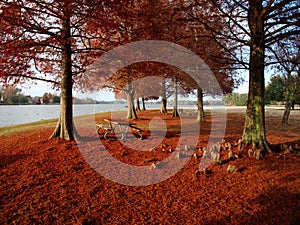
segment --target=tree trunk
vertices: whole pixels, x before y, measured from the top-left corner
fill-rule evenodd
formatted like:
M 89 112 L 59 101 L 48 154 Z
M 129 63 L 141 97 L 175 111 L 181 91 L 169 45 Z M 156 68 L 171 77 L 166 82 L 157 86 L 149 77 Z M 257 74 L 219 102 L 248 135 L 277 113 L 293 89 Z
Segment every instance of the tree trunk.
M 70 17 L 66 9 L 66 11 L 62 17 L 62 34 L 63 40 L 61 66 L 61 85 L 60 108 L 60 113 L 58 122 L 56 127 L 51 137 L 52 138 L 59 137 L 66 140 L 74 140 L 75 138 L 73 126 L 73 120 L 72 97 L 72 60 L 70 32 Z
M 203 106 L 203 92 L 201 88 L 202 87 L 197 86 L 197 104 L 198 102 L 197 107 L 198 107 L 197 114 L 197 121 L 205 121 L 205 116 Z
M 138 119 L 134 105 L 134 94 L 132 89 L 132 85 L 130 82 L 128 85 L 128 88 L 125 93 L 126 93 L 127 97 L 128 105 L 128 109 L 127 118 L 130 119 Z
M 249 3 L 248 21 L 251 32 L 250 55 L 249 70 L 249 87 L 248 100 L 243 134 L 242 138 L 245 144 L 256 143 L 263 149 L 269 151 L 269 147 L 268 143 L 266 139 L 265 124 L 264 91 L 265 87 L 264 76 L 265 42 L 264 29 L 264 21 L 263 12 L 262 1 L 250 0 Z
M 167 113 L 167 99 L 163 98 L 162 99 L 160 112 L 163 113 Z
M 145 100 L 143 96 L 142 98 L 142 110 L 146 110 L 145 104 Z
M 136 96 L 136 101 L 135 110 L 137 111 L 141 111 L 140 106 L 139 98 L 137 97 Z
M 282 121 L 282 124 L 288 125 L 288 121 L 292 105 L 292 101 L 288 99 L 287 99 L 285 104 L 285 108 Z
M 286 96 L 285 108 L 282 121 L 282 124 L 288 125 L 288 121 L 290 114 L 291 108 L 292 110 L 294 106 L 296 91 L 297 93 L 298 80 L 296 80 L 296 82 L 292 84 L 291 83 L 291 87 L 288 87 L 287 91 Z
M 162 99 L 162 102 L 160 112 L 163 113 L 167 113 L 167 99 L 166 88 L 165 79 L 163 79 L 162 84 L 162 97 L 161 95 Z
M 291 105 L 291 110 L 294 110 L 295 108 L 295 100 L 292 100 Z
M 177 77 L 174 77 L 174 104 L 173 108 L 172 117 L 179 117 L 178 108 L 178 90 Z

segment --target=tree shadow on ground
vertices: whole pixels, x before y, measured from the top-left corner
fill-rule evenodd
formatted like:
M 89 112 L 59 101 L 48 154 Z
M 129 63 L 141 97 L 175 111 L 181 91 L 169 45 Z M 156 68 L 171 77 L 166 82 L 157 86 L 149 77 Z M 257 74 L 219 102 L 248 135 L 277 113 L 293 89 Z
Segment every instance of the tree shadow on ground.
M 1 169 L 6 167 L 11 164 L 18 161 L 19 160 L 24 159 L 28 157 L 32 156 L 32 154 L 17 154 L 15 155 L 1 155 L 0 158 L 0 167 Z
M 261 193 L 258 197 L 251 200 L 245 208 L 245 211 L 234 212 L 229 216 L 225 217 L 220 220 L 215 220 L 205 221 L 204 224 L 238 224 L 251 225 L 262 224 L 267 225 L 276 224 L 295 225 L 299 224 L 300 219 L 299 202 L 300 196 L 300 192 L 296 191 L 292 192 L 282 187 L 277 188 L 273 186 L 273 189 L 264 191 L 264 193 Z

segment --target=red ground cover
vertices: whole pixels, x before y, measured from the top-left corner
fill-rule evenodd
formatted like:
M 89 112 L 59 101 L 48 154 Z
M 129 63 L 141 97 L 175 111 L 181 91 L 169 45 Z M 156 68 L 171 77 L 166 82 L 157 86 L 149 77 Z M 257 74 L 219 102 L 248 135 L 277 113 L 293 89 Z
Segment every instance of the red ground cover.
M 211 129 L 210 116 L 206 115 L 209 121 L 201 124 L 201 130 L 196 151 L 198 158 L 191 157 L 180 171 L 168 179 L 156 184 L 145 186 L 128 186 L 116 183 L 103 177 L 92 169 L 83 157 L 76 143 L 55 139 L 48 139 L 54 127 L 50 127 L 39 130 L 33 129 L 29 132 L 1 136 L 0 155 L 0 224 L 208 224 L 299 224 L 300 170 L 299 157 L 300 134 L 299 111 L 291 115 L 291 126 L 283 126 L 279 123 L 282 111 L 270 110 L 267 114 L 267 131 L 268 141 L 272 144 L 292 144 L 293 151 L 288 154 L 285 150 L 275 153 L 266 155 L 263 160 L 248 159 L 247 149 L 234 160 L 227 160 L 227 151 L 222 152 L 223 164 L 210 164 L 207 173 L 197 173 L 202 154 L 200 149 L 206 146 Z M 118 141 L 110 141 L 100 138 L 113 157 L 125 163 L 135 165 L 150 165 L 168 157 L 171 149 L 175 148 L 179 137 L 176 128 L 180 120 L 172 118 L 168 115 L 162 115 L 155 111 L 145 111 L 137 113 L 141 119 L 137 122 L 140 127 L 147 127 L 151 118 L 158 117 L 163 118 L 168 127 L 167 137 L 151 151 L 136 151 L 124 146 Z M 241 137 L 244 119 L 244 113 L 229 111 L 227 115 L 227 124 L 225 139 L 233 144 Z M 229 164 L 235 166 L 239 171 L 231 173 L 226 171 Z M 150 132 L 146 130 L 143 135 L 150 140 Z M 99 116 L 97 120 L 103 119 Z

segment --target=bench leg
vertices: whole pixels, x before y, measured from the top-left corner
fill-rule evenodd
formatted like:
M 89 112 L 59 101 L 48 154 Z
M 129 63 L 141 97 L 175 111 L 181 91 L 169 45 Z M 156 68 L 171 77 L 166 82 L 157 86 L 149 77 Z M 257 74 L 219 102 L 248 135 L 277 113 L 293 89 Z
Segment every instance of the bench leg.
M 142 133 L 140 132 L 138 132 L 139 136 L 140 136 L 139 139 L 142 140 L 143 138 Z
M 97 134 L 100 135 L 101 135 L 100 129 L 101 131 L 102 127 L 98 127 L 97 130 Z

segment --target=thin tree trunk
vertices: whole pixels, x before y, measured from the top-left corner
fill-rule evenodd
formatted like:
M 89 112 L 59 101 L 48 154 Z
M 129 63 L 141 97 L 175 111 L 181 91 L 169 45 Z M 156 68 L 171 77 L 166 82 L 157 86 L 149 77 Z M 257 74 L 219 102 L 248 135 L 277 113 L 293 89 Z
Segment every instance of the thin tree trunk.
M 142 97 L 142 110 L 146 110 L 145 103 L 145 99 L 146 98 Z
M 295 100 L 292 100 L 291 105 L 291 110 L 294 110 L 295 108 Z
M 291 86 L 292 87 L 288 88 L 288 92 L 286 96 L 285 108 L 282 121 L 282 124 L 288 125 L 288 120 L 290 115 L 290 111 L 292 110 L 294 106 L 294 102 L 297 89 L 298 81 L 297 83 L 297 79 L 295 84 L 291 84 Z
M 282 121 L 282 124 L 288 125 L 288 121 L 291 109 L 292 103 L 292 101 L 287 99 L 285 104 L 285 108 Z
M 137 111 L 141 111 L 140 106 L 139 98 L 137 97 L 136 96 L 136 101 L 135 110 Z
M 163 113 L 167 113 L 167 99 L 166 95 L 167 97 L 166 90 L 166 86 L 165 79 L 163 79 L 162 84 L 162 100 L 160 112 Z
M 74 140 L 75 138 L 73 126 L 73 120 L 72 97 L 72 60 L 70 32 L 70 18 L 66 8 L 66 11 L 63 16 L 62 23 L 62 31 L 63 41 L 64 41 L 62 50 L 61 71 L 61 85 L 60 108 L 60 113 L 58 122 L 56 127 L 51 137 L 52 138 L 59 137 L 66 140 Z
M 178 90 L 177 77 L 174 77 L 174 105 L 172 115 L 172 117 L 179 117 L 178 108 Z
M 160 112 L 163 113 L 167 113 L 167 99 L 163 98 L 162 99 Z
M 197 115 L 197 121 L 205 121 L 205 116 L 203 106 L 203 92 L 201 88 L 202 87 L 197 86 L 197 103 L 198 101 L 197 108 L 198 106 Z
M 248 101 L 245 121 L 243 134 L 242 138 L 245 144 L 256 143 L 264 150 L 270 151 L 268 143 L 266 139 L 265 124 L 264 91 L 265 87 L 264 76 L 265 42 L 264 31 L 264 23 L 262 1 L 258 1 L 250 0 L 249 3 L 248 21 L 251 32 L 250 57 L 249 70 L 249 86 Z

